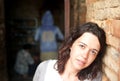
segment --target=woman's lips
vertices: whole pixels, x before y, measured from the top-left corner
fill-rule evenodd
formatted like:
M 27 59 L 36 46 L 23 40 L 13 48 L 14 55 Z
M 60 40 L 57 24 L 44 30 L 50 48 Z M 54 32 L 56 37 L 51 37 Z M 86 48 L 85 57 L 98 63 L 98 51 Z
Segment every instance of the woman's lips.
M 77 59 L 78 64 L 82 66 L 85 65 L 86 62 L 79 59 Z

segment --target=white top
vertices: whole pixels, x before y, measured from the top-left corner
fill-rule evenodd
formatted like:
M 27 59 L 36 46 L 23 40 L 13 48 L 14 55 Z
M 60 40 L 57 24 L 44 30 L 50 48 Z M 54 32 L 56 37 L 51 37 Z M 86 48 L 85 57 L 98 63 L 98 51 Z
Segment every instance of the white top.
M 57 60 L 47 60 L 49 61 L 45 61 L 39 64 L 39 66 L 38 66 L 34 76 L 33 79 L 33 81 L 63 81 L 59 73 L 58 74 L 58 70 L 57 72 L 55 68 L 54 69 L 54 64 L 55 64 Z M 83 80 L 86 81 L 103 81 L 101 79 L 101 75 L 99 74 L 96 79 L 92 80 Z
M 29 64 L 34 64 L 34 60 L 29 52 L 23 49 L 18 52 L 15 64 L 14 68 L 16 72 L 23 75 L 28 73 L 29 68 Z

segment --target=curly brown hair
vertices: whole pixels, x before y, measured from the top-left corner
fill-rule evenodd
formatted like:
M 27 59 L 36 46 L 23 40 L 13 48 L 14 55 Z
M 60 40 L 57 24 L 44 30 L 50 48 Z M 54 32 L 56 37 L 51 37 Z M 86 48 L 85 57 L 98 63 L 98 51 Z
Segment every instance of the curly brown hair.
M 59 52 L 57 64 L 58 65 L 57 68 L 58 72 L 61 74 L 64 72 L 65 68 L 65 66 L 70 56 L 70 48 L 74 42 L 76 40 L 86 32 L 89 32 L 95 35 L 95 37 L 96 35 L 100 43 L 100 47 L 101 47 L 99 52 L 96 58 L 93 63 L 86 68 L 85 68 L 79 72 L 78 73 L 77 75 L 80 80 L 89 79 L 94 79 L 97 75 L 98 72 L 102 72 L 102 59 L 105 54 L 106 46 L 106 38 L 104 30 L 101 28 L 95 23 L 91 22 L 88 22 L 80 26 L 76 26 L 76 28 L 72 31 L 70 35 L 63 43 L 60 49 L 59 48 Z

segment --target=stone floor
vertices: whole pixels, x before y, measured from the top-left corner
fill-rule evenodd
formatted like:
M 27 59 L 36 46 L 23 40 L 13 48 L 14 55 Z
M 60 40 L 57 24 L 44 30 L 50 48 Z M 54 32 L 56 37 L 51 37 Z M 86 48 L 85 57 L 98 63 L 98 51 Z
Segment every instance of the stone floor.
M 24 78 L 22 76 L 15 74 L 14 74 L 10 76 L 9 81 L 32 81 L 33 76 L 29 76 Z
M 10 80 L 13 81 L 32 81 L 32 77 L 23 78 L 21 77 L 14 77 Z
M 18 74 L 13 70 L 12 70 L 9 75 L 9 80 L 7 81 L 32 81 L 33 76 L 35 71 L 29 74 L 30 75 L 24 78 L 20 75 Z

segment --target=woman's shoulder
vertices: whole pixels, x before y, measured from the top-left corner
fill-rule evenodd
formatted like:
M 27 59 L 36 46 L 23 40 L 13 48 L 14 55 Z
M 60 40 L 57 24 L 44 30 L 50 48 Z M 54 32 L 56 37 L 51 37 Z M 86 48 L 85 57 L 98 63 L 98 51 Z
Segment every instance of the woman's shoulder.
M 42 61 L 38 66 L 36 70 L 35 74 L 33 78 L 33 81 L 44 81 L 45 78 L 44 77 L 46 76 L 47 68 L 54 66 L 52 65 L 55 64 L 57 60 L 44 60 L 46 61 Z M 48 69 L 48 71 L 49 71 L 49 70 Z M 50 69 L 50 71 L 51 71 L 51 70 Z
M 46 60 L 41 62 L 40 64 L 52 63 L 56 62 L 58 60 L 49 59 L 51 60 Z
M 39 65 L 38 67 L 44 67 L 48 65 L 49 64 L 55 64 L 57 60 L 44 60 L 46 61 L 42 61 Z
M 37 67 L 36 71 L 37 73 L 41 73 L 41 74 L 46 72 L 46 71 L 48 67 L 49 65 L 49 67 L 53 66 L 53 63 L 54 65 L 57 60 L 44 60 L 46 61 L 42 61 Z

